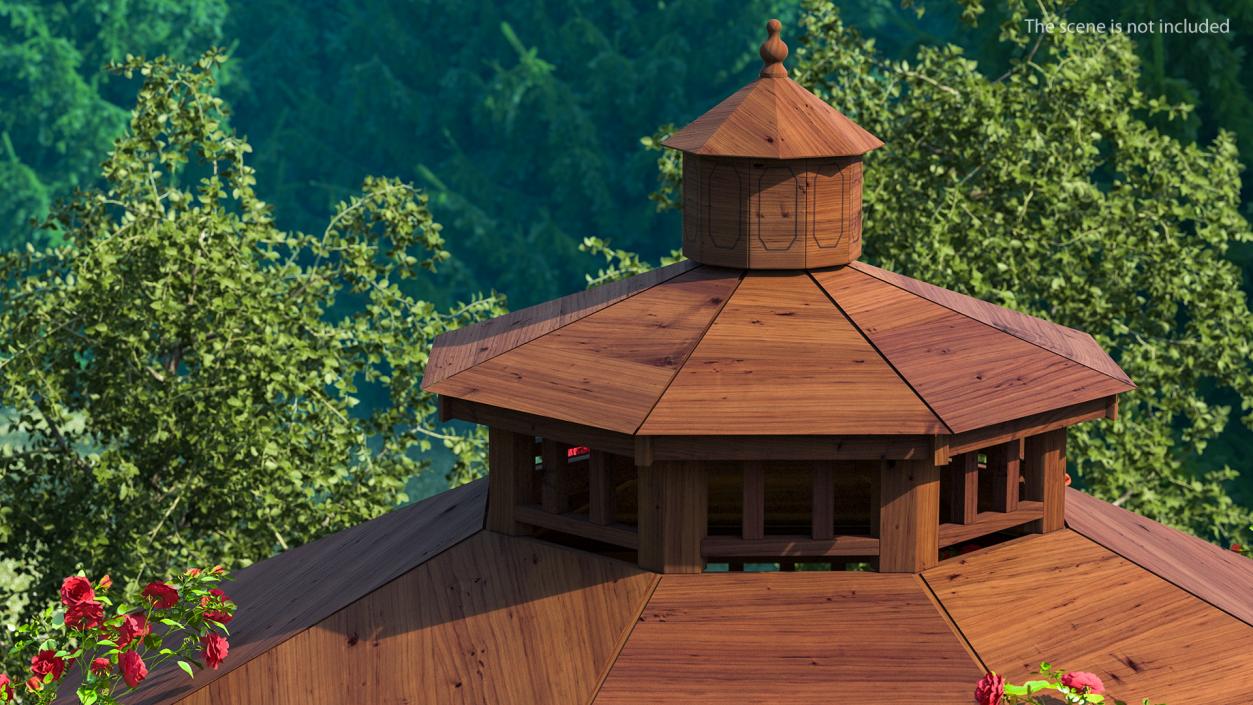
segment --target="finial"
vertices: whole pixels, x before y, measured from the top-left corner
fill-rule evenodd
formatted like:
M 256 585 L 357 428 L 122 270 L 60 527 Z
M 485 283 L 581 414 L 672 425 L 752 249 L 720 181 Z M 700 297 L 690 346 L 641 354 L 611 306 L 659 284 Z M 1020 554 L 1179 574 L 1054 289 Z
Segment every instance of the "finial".
M 780 38 L 782 23 L 777 19 L 771 19 L 766 24 L 768 38 L 761 46 L 759 52 L 765 64 L 760 73 L 760 77 L 785 77 L 789 74 L 782 63 L 788 54 L 788 47 Z

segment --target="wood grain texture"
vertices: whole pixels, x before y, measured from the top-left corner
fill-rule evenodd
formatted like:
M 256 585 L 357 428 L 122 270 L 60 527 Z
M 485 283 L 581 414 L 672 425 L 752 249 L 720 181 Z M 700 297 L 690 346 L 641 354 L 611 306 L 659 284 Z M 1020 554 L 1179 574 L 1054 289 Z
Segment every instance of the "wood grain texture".
M 768 77 L 754 81 L 730 96 L 691 123 L 662 142 L 665 146 L 694 154 L 775 159 L 857 156 L 882 146 L 882 142 L 831 106 L 787 77 Z
M 708 490 L 706 469 L 698 462 L 659 462 L 649 467 L 640 467 L 638 475 L 638 501 L 639 565 L 646 569 L 664 573 L 699 573 L 705 568 L 700 544 L 708 529 Z
M 957 434 L 948 438 L 948 446 L 950 454 L 974 452 L 993 445 L 1064 428 L 1075 424 L 1098 419 L 1110 418 L 1110 400 L 1118 397 L 1106 397 L 1059 408 Z
M 1022 466 L 1024 499 L 1040 501 L 1044 504 L 1042 520 L 1033 524 L 1029 529 L 1039 534 L 1064 529 L 1066 489 L 1065 482 L 1067 432 L 1064 428 L 1025 438 L 1024 455 Z
M 621 433 L 635 433 L 716 314 L 734 291 L 742 273 L 735 271 L 702 267 L 669 280 L 433 385 L 431 389 L 441 394 L 561 420 L 582 423 Z
M 1043 514 L 1043 503 L 1036 501 L 1019 501 L 1018 508 L 1011 512 L 992 511 L 979 513 L 973 522 L 967 524 L 949 523 L 942 523 L 939 528 L 939 546 L 943 548 L 1017 527 L 1031 524 L 1039 520 Z
M 645 290 L 698 267 L 698 262 L 684 261 L 642 274 L 515 311 L 505 315 L 440 335 L 433 344 L 422 382 L 422 388 L 430 390 L 433 385 L 455 374 Z
M 1072 488 L 1066 488 L 1066 523 L 1069 528 L 1246 623 L 1253 627 L 1253 561 L 1229 551 L 1098 499 Z
M 825 539 L 817 539 L 805 536 L 770 535 L 759 539 L 746 539 L 729 536 L 708 536 L 702 542 L 702 552 L 707 560 L 734 558 L 740 562 L 757 560 L 772 561 L 782 558 L 798 558 L 817 559 L 837 557 L 866 557 L 879 555 L 879 539 L 870 536 L 840 535 Z
M 966 703 L 981 672 L 913 576 L 844 572 L 718 573 L 664 576 L 596 698 L 595 705 L 775 705 L 827 705 L 831 703 L 917 704 L 922 692 L 927 703 Z
M 209 705 L 342 705 L 346 703 L 448 705 L 507 703 L 514 705 L 583 705 L 591 700 L 601 678 L 654 586 L 656 577 L 624 563 L 531 540 L 484 532 L 372 593 L 209 687 Z
M 526 435 L 557 439 L 572 445 L 587 445 L 619 455 L 631 456 L 635 453 L 638 439 L 629 434 L 611 431 L 582 424 L 558 420 L 514 410 L 450 397 L 440 397 L 447 401 L 446 405 L 451 417 L 473 423 L 499 428 Z
M 1070 530 L 1019 539 L 955 559 L 924 573 L 925 580 L 987 666 L 1015 682 L 1034 673 L 1041 661 L 1096 673 L 1113 696 L 1134 703 L 1145 697 L 1175 705 L 1209 705 L 1253 702 L 1253 683 L 1247 677 L 1253 665 L 1253 628 Z M 1009 620 L 1004 612 L 1008 606 L 1020 606 Z
M 986 449 L 987 464 L 985 469 L 982 488 L 986 488 L 986 496 L 980 498 L 980 511 L 1007 512 L 1016 511 L 1021 497 L 1021 474 L 1022 440 L 1014 440 L 1008 442 L 997 444 Z
M 614 521 L 615 511 L 615 488 L 613 462 L 610 455 L 603 451 L 592 449 L 589 458 L 589 505 L 588 510 L 589 520 L 596 524 L 607 525 Z
M 659 460 L 835 460 L 919 459 L 931 457 L 930 436 L 864 436 L 762 435 L 750 436 L 729 434 L 724 436 L 646 436 L 651 446 L 652 458 Z
M 217 671 L 200 671 L 192 681 L 171 662 L 153 670 L 139 692 L 126 701 L 129 705 L 156 705 L 176 701 L 212 683 L 376 589 L 484 528 L 487 483 L 480 480 L 281 554 L 241 570 L 223 587 L 240 606 L 231 625 L 230 656 Z M 268 702 L 261 697 L 247 702 Z
M 1134 388 L 1134 383 L 1090 335 L 1084 332 L 1025 314 L 857 261 L 852 268 L 889 283 L 1009 334 L 1051 351 L 1125 383 L 1128 389 Z
M 939 493 L 939 470 L 929 461 L 919 461 L 883 461 L 880 471 L 878 533 L 880 544 L 879 571 L 886 573 L 916 573 L 938 563 Z
M 814 276 L 862 332 L 907 380 L 952 431 L 957 433 L 1112 395 L 1129 389 L 1127 384 L 917 295 L 849 267 L 814 272 Z
M 515 433 L 497 428 L 489 428 L 489 471 L 487 480 L 489 485 L 486 528 L 510 535 L 521 535 L 530 532 L 515 520 L 515 509 L 521 505 L 529 505 L 537 502 L 534 493 L 535 458 L 533 436 Z
M 945 428 L 843 316 L 805 273 L 750 271 L 639 430 L 643 435 L 902 434 L 948 432 Z
M 812 472 L 811 537 L 815 539 L 832 539 L 834 535 L 834 526 L 836 515 L 834 490 L 834 476 L 835 468 L 828 464 L 814 465 Z
M 743 464 L 741 475 L 742 479 L 741 526 L 741 538 L 751 540 L 763 538 L 765 533 L 765 471 L 764 464 L 750 461 Z
M 581 478 L 569 462 L 568 453 L 571 446 L 558 440 L 545 438 L 541 444 L 542 464 L 542 484 L 541 501 L 544 511 L 557 514 L 565 513 L 573 508 L 571 498 L 581 481 L 586 489 L 587 477 L 585 473 Z
M 950 463 L 942 468 L 941 519 L 946 522 L 960 524 L 971 524 L 978 518 L 978 492 L 979 470 L 977 453 L 962 453 L 951 459 Z

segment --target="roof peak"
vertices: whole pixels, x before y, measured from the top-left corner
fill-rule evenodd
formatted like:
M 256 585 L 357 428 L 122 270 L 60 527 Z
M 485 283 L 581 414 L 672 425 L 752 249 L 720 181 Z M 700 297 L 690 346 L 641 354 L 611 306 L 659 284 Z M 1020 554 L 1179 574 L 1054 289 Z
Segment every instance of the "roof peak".
M 782 77 L 786 78 L 788 74 L 787 70 L 783 63 L 789 52 L 787 44 L 783 42 L 780 36 L 782 24 L 778 19 L 771 19 L 765 25 L 768 37 L 759 49 L 759 53 L 763 60 L 764 64 L 759 77 L 767 78 Z

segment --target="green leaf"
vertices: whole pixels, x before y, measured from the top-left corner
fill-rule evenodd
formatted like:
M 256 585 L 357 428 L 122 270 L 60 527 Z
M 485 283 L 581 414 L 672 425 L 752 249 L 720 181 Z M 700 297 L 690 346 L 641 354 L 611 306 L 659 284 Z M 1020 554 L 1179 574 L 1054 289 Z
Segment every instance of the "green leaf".
M 178 660 L 178 666 L 190 677 L 194 678 L 194 673 L 190 664 L 183 660 Z

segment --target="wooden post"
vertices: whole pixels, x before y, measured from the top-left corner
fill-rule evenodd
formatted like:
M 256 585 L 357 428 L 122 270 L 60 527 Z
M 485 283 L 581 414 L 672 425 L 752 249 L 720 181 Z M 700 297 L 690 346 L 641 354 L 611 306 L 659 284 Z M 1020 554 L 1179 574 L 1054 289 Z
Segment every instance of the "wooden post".
M 615 510 L 614 503 L 615 480 L 613 463 L 609 455 L 603 451 L 591 449 L 589 460 L 589 518 L 592 522 L 603 525 L 607 525 L 613 522 Z
M 1022 469 L 1025 481 L 1025 499 L 1043 502 L 1043 518 L 1028 525 L 1028 530 L 1035 533 L 1047 533 L 1064 528 L 1065 508 L 1065 477 L 1067 431 L 1065 427 L 1026 438 L 1024 446 L 1024 457 Z
M 834 537 L 834 528 L 835 506 L 833 468 L 828 462 L 813 466 L 812 476 L 811 536 L 815 539 L 830 539 Z
M 943 479 L 942 516 L 945 521 L 960 524 L 970 524 L 975 522 L 978 514 L 979 483 L 977 454 L 972 452 L 961 454 L 952 458 L 950 463 L 942 469 Z
M 1017 511 L 1020 491 L 1020 465 L 1022 454 L 1022 440 L 1018 439 L 987 448 L 987 469 L 990 485 L 987 510 L 999 512 Z
M 932 459 L 922 460 L 898 461 L 884 460 L 881 465 L 880 484 L 879 538 L 880 542 L 879 571 L 887 573 L 916 573 L 938 564 L 939 492 L 939 471 Z
M 543 476 L 542 497 L 542 507 L 546 512 L 558 514 L 570 511 L 570 497 L 572 490 L 573 480 L 568 460 L 569 445 L 545 438 L 542 445 Z
M 764 468 L 760 462 L 749 461 L 742 464 L 742 539 L 764 539 L 765 506 L 764 477 Z
M 536 502 L 533 480 L 535 473 L 533 437 L 493 427 L 489 429 L 489 443 L 488 504 L 486 525 L 488 529 L 511 535 L 522 535 L 530 533 L 530 528 L 515 521 L 514 509 L 520 505 L 530 505 Z
M 665 573 L 698 573 L 703 571 L 704 563 L 701 554 L 701 542 L 707 534 L 707 518 L 708 496 L 706 470 L 698 461 L 669 461 L 638 467 L 639 506 L 638 519 L 639 543 L 639 564 L 644 569 Z

